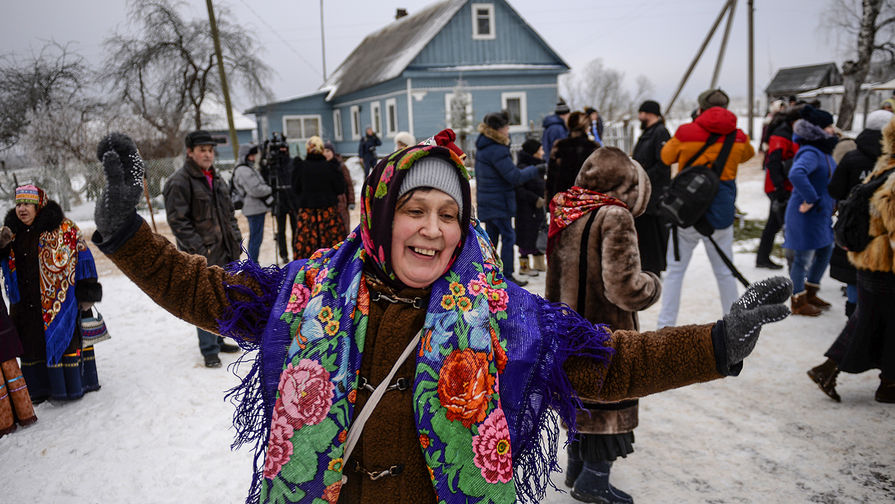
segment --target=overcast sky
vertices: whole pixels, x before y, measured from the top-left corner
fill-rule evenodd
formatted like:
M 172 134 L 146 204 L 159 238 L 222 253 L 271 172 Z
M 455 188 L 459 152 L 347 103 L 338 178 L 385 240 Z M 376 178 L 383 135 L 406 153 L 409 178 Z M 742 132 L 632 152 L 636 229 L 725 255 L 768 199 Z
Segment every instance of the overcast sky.
M 655 99 L 666 104 L 723 4 L 723 0 L 508 0 L 517 11 L 573 69 L 601 57 L 605 66 L 624 72 L 632 93 L 636 76 L 645 75 L 655 84 Z M 215 0 L 215 5 L 230 8 L 231 19 L 255 33 L 262 47 L 258 56 L 277 71 L 270 84 L 277 99 L 298 96 L 315 90 L 322 82 L 320 19 L 320 0 Z M 74 42 L 72 47 L 98 66 L 105 58 L 103 41 L 115 29 L 126 31 L 136 29 L 127 22 L 127 3 L 122 0 L 3 0 L 0 9 L 0 52 L 23 57 L 37 51 L 50 39 L 61 43 Z M 755 74 L 756 96 L 760 94 L 778 68 L 844 60 L 837 41 L 821 23 L 828 0 L 755 0 Z M 365 36 L 391 22 L 398 6 L 414 13 L 431 2 L 427 0 L 325 0 L 326 68 L 330 74 Z M 747 29 L 746 0 L 739 0 L 719 84 L 735 96 L 747 95 Z M 723 22 L 682 94 L 691 99 L 710 83 L 723 27 Z M 204 0 L 190 0 L 182 5 L 185 16 L 208 18 Z M 235 97 L 236 104 L 243 110 L 253 105 L 246 97 Z

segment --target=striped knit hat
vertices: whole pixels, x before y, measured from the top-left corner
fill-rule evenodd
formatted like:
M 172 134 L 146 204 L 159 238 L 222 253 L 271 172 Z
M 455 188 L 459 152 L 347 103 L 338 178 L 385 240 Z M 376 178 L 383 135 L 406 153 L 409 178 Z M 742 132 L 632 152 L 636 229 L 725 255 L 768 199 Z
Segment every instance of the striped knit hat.
M 30 185 L 24 185 L 16 188 L 15 193 L 15 203 L 18 204 L 20 203 L 33 204 L 40 210 L 46 203 L 46 196 L 44 191 L 36 186 L 28 184 Z

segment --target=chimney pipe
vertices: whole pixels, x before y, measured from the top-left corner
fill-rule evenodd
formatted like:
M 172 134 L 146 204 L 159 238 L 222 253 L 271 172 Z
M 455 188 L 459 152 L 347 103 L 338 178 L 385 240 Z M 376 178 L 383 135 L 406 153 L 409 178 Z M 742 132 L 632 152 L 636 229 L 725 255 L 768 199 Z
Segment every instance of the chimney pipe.
M 403 8 L 397 8 L 396 10 L 395 19 L 397 20 L 407 16 L 408 14 L 407 9 Z

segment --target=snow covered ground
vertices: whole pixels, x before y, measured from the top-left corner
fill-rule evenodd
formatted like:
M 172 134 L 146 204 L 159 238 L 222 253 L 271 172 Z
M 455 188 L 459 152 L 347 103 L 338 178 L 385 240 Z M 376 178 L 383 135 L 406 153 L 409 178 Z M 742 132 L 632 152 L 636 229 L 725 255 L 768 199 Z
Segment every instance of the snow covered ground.
M 872 397 L 878 383 L 877 372 L 840 376 L 838 389 L 844 402 L 833 403 L 805 376 L 805 371 L 823 360 L 822 354 L 845 323 L 838 281 L 824 280 L 820 295 L 834 303 L 836 308 L 818 318 L 793 317 L 765 329 L 741 376 L 662 393 L 641 400 L 640 426 L 636 431 L 635 453 L 614 465 L 612 483 L 632 494 L 638 503 L 878 503 L 895 501 L 895 406 L 876 403 Z M 205 369 L 199 353 L 194 328 L 161 310 L 97 253 L 106 298 L 99 306 L 114 338 L 97 346 L 97 363 L 102 389 L 72 403 L 46 402 L 36 407 L 40 422 L 0 439 L 1 502 L 76 503 L 240 503 L 250 482 L 251 455 L 248 450 L 230 452 L 232 406 L 223 399 L 224 391 L 239 381 L 225 369 Z M 703 248 L 696 251 L 685 281 L 679 323 L 710 322 L 721 316 L 717 290 Z M 741 168 L 738 205 L 751 218 L 765 218 L 768 203 L 762 192 L 763 175 L 755 162 Z M 767 270 L 754 270 L 754 252 L 736 253 L 734 262 L 753 281 L 769 274 Z M 654 330 L 658 304 L 640 314 L 642 330 Z M 89 207 L 70 213 L 88 232 L 93 223 Z M 576 503 L 565 493 L 550 492 L 545 503 Z M 266 238 L 261 257 L 273 261 L 273 246 Z M 543 274 L 528 286 L 534 292 L 543 293 Z M 233 355 L 221 354 L 225 366 L 236 359 Z

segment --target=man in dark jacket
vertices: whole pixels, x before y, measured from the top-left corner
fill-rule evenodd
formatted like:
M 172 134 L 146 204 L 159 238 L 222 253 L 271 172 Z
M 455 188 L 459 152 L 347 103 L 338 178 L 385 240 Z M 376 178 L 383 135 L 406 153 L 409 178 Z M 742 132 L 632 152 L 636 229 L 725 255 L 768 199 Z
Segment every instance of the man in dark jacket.
M 381 141 L 375 133 L 372 127 L 366 126 L 365 135 L 362 139 L 359 145 L 358 155 L 363 159 L 364 173 L 365 179 L 372 168 L 376 165 L 377 159 L 376 147 L 381 145 Z
M 515 235 L 512 220 L 516 213 L 516 197 L 515 188 L 539 175 L 539 167 L 530 166 L 521 170 L 513 163 L 509 148 L 509 118 L 506 112 L 488 113 L 478 128 L 480 133 L 476 141 L 475 174 L 477 181 L 477 214 L 479 219 L 485 223 L 485 228 L 496 248 L 499 239 L 501 243 L 500 252 L 506 278 L 523 287 L 529 282 L 513 277 Z
M 792 185 L 788 179 L 789 168 L 798 149 L 798 145 L 792 141 L 792 126 L 795 121 L 800 118 L 799 107 L 792 107 L 786 111 L 780 121 L 769 126 L 768 149 L 764 162 L 765 173 L 765 192 L 771 201 L 768 219 L 761 236 L 759 245 L 756 255 L 756 267 L 771 269 L 782 269 L 783 266 L 772 261 L 770 257 L 775 236 L 783 228 L 786 209 L 792 190 Z
M 545 117 L 542 123 L 543 128 L 542 139 L 542 144 L 545 155 L 549 155 L 554 144 L 558 140 L 566 138 L 569 134 L 566 122 L 571 112 L 569 107 L 561 97 L 555 107 L 554 115 Z
M 189 253 L 205 256 L 209 265 L 224 266 L 233 261 L 238 260 L 241 252 L 241 235 L 234 213 L 229 187 L 220 177 L 214 167 L 214 145 L 221 142 L 206 131 L 198 130 L 188 134 L 185 141 L 187 150 L 185 163 L 166 182 L 163 190 L 167 219 L 179 249 Z M 234 352 L 239 350 L 237 346 L 224 343 L 222 338 L 197 327 L 200 351 L 203 355 L 206 367 L 220 367 L 219 351 Z
M 646 172 L 650 180 L 652 192 L 645 212 L 635 219 L 642 269 L 659 275 L 666 267 L 666 258 L 668 235 L 668 225 L 658 214 L 658 201 L 663 192 L 670 184 L 670 167 L 661 161 L 661 149 L 671 136 L 664 124 L 659 103 L 648 99 L 639 107 L 638 118 L 641 122 L 642 132 L 634 148 L 632 156 Z

